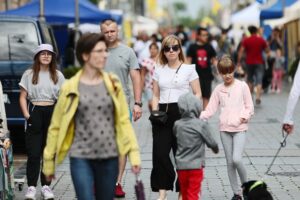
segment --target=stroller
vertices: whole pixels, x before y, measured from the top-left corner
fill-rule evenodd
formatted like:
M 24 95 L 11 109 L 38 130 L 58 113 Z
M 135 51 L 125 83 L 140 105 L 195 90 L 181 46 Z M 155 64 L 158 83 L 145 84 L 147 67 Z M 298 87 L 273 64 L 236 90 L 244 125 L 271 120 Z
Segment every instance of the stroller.
M 0 199 L 3 200 L 12 200 L 14 197 L 14 190 L 13 169 L 13 160 L 12 145 L 11 145 L 8 137 L 9 133 L 6 122 L 6 115 L 4 106 L 4 102 L 1 81 L 0 84 Z

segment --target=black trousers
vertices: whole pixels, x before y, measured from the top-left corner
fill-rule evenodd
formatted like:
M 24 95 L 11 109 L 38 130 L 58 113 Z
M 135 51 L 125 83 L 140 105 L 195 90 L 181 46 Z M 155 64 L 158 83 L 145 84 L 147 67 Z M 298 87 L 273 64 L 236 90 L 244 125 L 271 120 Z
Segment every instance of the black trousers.
M 27 122 L 26 134 L 25 138 L 27 154 L 27 169 L 26 174 L 27 178 L 28 186 L 36 186 L 38 180 L 39 174 L 41 179 L 41 185 L 49 185 L 52 183 L 46 181 L 45 176 L 41 171 L 41 163 L 43 155 L 43 151 L 46 144 L 47 134 L 48 129 L 50 122 L 54 106 L 35 106 L 31 104 L 29 106 L 30 117 Z
M 177 146 L 176 139 L 173 133 L 173 128 L 174 122 L 180 118 L 179 110 L 177 103 L 172 103 L 168 105 L 168 119 L 166 125 L 152 125 L 153 139 L 153 147 L 152 156 L 153 166 L 151 174 L 151 185 L 152 191 L 157 192 L 161 189 L 169 190 L 173 190 L 173 185 L 175 180 L 176 174 L 175 170 L 170 158 L 170 152 L 172 148 L 174 157 L 176 152 Z M 166 104 L 159 104 L 159 110 L 166 111 Z M 176 180 L 176 191 L 179 192 L 179 187 L 178 180 Z

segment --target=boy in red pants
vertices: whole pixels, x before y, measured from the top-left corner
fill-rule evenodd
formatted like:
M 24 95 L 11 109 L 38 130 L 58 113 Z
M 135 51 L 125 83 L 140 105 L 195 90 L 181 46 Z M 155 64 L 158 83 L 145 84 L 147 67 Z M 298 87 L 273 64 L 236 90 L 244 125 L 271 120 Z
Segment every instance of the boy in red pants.
M 175 122 L 174 127 L 173 127 L 175 136 L 177 140 L 177 149 L 175 159 L 178 176 L 179 179 L 180 191 L 182 195 L 182 200 L 200 200 L 199 194 L 201 194 L 201 185 L 203 178 L 204 171 L 203 170 L 205 163 L 205 144 L 212 149 L 214 153 L 218 153 L 219 150 L 216 142 L 212 136 L 212 134 L 208 126 L 207 122 L 199 120 L 201 110 L 200 99 L 196 98 L 193 94 L 189 93 L 183 95 L 179 98 L 178 103 L 179 110 L 181 114 L 181 119 Z

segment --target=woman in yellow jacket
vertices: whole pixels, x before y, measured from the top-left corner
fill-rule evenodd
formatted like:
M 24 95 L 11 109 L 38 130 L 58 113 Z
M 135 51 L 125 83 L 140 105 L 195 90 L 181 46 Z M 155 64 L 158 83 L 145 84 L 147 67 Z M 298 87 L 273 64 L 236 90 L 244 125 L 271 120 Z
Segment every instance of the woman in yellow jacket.
M 78 73 L 63 85 L 56 105 L 54 111 L 48 131 L 47 143 L 44 152 L 44 160 L 43 171 L 47 178 L 51 180 L 54 176 L 55 166 L 63 161 L 68 152 L 70 157 L 70 171 L 77 197 L 80 200 L 94 199 L 94 195 L 97 200 L 103 199 L 110 200 L 114 199 L 114 188 L 118 173 L 118 156 L 128 154 L 132 167 L 133 173 L 137 174 L 140 170 L 140 158 L 139 149 L 132 125 L 130 121 L 127 102 L 120 81 L 115 75 L 107 73 L 103 71 L 107 56 L 107 47 L 103 35 L 94 33 L 90 33 L 82 36 L 78 41 L 76 49 L 76 55 L 78 60 L 83 67 Z

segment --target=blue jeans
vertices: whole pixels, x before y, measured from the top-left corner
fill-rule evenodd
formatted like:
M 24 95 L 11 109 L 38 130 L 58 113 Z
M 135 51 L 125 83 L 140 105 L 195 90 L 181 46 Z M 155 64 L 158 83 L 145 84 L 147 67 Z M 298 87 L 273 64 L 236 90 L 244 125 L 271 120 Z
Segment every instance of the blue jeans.
M 70 165 L 71 175 L 75 190 L 78 200 L 94 200 L 92 199 L 101 200 L 113 200 L 114 196 L 114 191 L 118 173 L 118 157 L 114 158 L 100 160 L 99 158 L 94 160 L 90 159 L 78 158 L 70 157 Z

